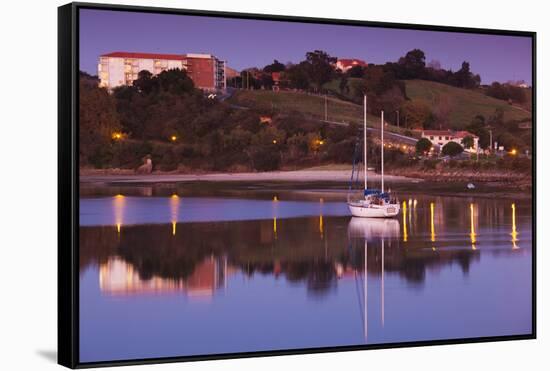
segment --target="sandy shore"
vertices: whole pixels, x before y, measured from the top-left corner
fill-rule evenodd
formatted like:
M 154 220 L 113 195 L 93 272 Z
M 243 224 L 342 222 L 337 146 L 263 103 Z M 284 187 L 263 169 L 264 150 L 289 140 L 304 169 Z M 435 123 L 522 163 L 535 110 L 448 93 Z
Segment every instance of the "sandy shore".
M 295 171 L 284 171 L 248 173 L 217 173 L 195 174 L 182 174 L 156 173 L 147 175 L 129 174 L 100 174 L 86 173 L 80 176 L 80 182 L 85 183 L 164 183 L 204 181 L 209 182 L 231 182 L 278 181 L 301 182 L 315 182 L 324 181 L 345 182 L 349 181 L 351 175 L 349 170 L 299 170 Z M 421 179 L 392 175 L 385 175 L 385 181 L 390 183 L 395 182 L 412 182 L 417 183 L 422 181 Z M 369 171 L 368 176 L 368 180 L 379 181 L 381 176 L 373 172 Z

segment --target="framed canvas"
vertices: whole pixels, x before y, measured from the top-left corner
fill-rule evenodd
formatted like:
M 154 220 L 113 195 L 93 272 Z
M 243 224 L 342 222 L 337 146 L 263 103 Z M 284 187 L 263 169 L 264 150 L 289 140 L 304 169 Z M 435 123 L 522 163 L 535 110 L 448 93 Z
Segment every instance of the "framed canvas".
M 483 29 L 78 3 L 58 8 L 59 29 L 58 328 L 59 363 L 70 368 L 495 341 L 536 338 L 535 227 L 536 95 L 535 32 Z

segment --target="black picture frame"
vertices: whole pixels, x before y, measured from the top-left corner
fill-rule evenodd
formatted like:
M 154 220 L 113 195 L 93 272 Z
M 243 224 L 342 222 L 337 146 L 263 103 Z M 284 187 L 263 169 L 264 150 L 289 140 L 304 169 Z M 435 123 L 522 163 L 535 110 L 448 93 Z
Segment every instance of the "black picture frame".
M 536 277 L 537 271 L 536 250 L 536 98 L 536 32 L 410 24 L 273 15 L 208 11 L 87 3 L 71 3 L 58 8 L 58 363 L 69 368 L 86 368 L 90 367 L 147 364 L 174 362 L 254 357 L 391 348 L 409 347 L 533 339 L 536 339 Z M 84 363 L 79 360 L 79 253 L 78 249 L 79 233 L 79 169 L 78 164 L 79 50 L 79 13 L 80 9 L 88 9 L 165 14 L 185 15 L 322 24 L 363 26 L 415 30 L 423 30 L 466 33 L 521 36 L 530 38 L 532 45 L 532 92 L 533 122 L 532 149 L 533 172 L 532 205 L 533 215 L 532 234 L 533 238 L 532 255 L 532 333 L 524 335 L 483 337 L 460 339 L 450 339 L 381 344 L 280 350 L 222 354 L 124 360 Z

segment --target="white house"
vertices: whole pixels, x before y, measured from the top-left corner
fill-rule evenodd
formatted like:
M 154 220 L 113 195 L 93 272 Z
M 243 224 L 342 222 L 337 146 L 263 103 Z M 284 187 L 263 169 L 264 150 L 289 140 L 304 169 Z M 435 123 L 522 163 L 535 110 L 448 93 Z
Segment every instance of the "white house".
M 452 141 L 457 143 L 463 146 L 462 140 L 468 136 L 473 137 L 474 145 L 470 148 L 464 150 L 471 153 L 477 153 L 479 146 L 479 138 L 475 135 L 467 131 L 436 130 L 422 130 L 422 138 L 427 138 L 433 144 L 431 145 L 437 146 L 441 149 L 444 145 Z

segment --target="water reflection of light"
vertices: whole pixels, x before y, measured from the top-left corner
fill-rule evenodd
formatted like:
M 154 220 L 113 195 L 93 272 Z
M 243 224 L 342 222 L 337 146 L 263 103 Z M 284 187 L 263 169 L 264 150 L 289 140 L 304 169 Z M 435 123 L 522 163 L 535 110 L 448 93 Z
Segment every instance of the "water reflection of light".
M 430 204 L 430 216 L 431 234 L 431 242 L 435 242 L 435 235 L 434 216 L 434 204 L 432 201 Z
M 319 225 L 319 231 L 321 239 L 325 238 L 324 237 L 324 233 L 323 216 L 323 202 L 324 202 L 322 198 L 320 198 L 320 206 Z
M 178 219 L 179 211 L 180 198 L 177 194 L 173 194 L 170 199 L 171 220 L 172 226 L 172 235 L 176 236 L 176 227 Z
M 274 238 L 276 241 L 277 237 L 277 224 L 278 204 L 278 198 L 275 194 L 273 198 L 273 204 L 272 202 L 273 208 L 273 230 Z
M 403 217 L 403 241 L 406 242 L 407 242 L 408 238 L 407 231 L 407 222 L 406 218 L 407 210 L 407 204 L 404 200 L 403 202 L 403 206 L 402 209 L 403 209 L 402 213 Z
M 518 233 L 516 227 L 516 218 L 515 207 L 515 203 L 512 203 L 511 207 L 512 209 L 512 230 L 511 235 L 512 239 L 511 240 L 513 245 L 513 249 L 519 249 L 519 245 L 518 247 L 516 243 L 518 241 L 517 237 Z
M 126 201 L 125 197 L 121 194 L 117 194 L 117 195 L 113 197 L 113 207 L 116 227 L 117 229 L 117 233 L 121 233 L 121 227 L 123 223 L 124 219 L 124 212 Z
M 470 203 L 470 236 L 473 250 L 476 250 L 476 246 L 475 245 L 476 241 L 476 237 L 474 221 L 474 204 L 472 203 Z

